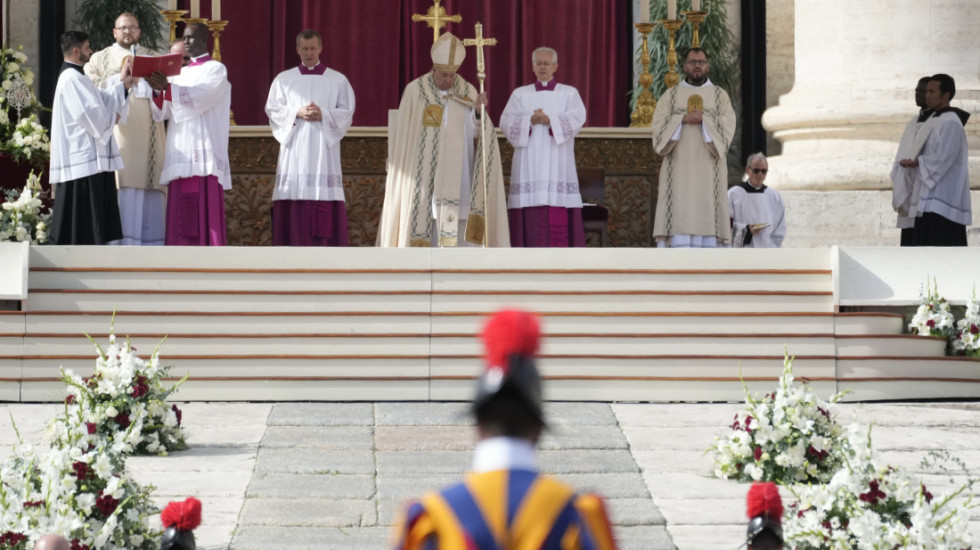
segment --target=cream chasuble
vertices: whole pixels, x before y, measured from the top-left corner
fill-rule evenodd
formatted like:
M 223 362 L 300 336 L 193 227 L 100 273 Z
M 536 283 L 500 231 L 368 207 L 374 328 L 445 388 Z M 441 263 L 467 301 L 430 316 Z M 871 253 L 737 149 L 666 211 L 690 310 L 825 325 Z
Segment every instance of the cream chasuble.
M 165 190 L 159 184 L 160 174 L 164 165 L 166 136 L 163 122 L 154 122 L 151 115 L 150 100 L 151 88 L 141 79 L 139 85 L 134 87 L 130 94 L 130 105 L 127 116 L 119 121 L 114 130 L 115 139 L 119 146 L 125 167 L 116 173 L 117 188 L 148 189 Z M 84 68 L 85 73 L 100 89 L 105 89 L 117 81 L 124 60 L 132 55 L 131 51 L 117 44 L 113 45 L 93 54 Z M 137 45 L 137 54 L 143 56 L 153 56 L 157 53 Z
M 456 75 L 448 94 L 442 94 L 429 73 L 410 83 L 405 90 L 389 136 L 391 140 L 384 203 L 376 245 L 385 247 L 430 246 L 455 247 L 467 242 L 481 245 L 486 230 L 487 247 L 507 247 L 510 243 L 499 151 L 493 124 L 487 119 L 483 136 L 479 136 L 479 121 L 475 120 L 473 107 L 477 94 L 474 87 Z M 480 151 L 481 139 L 487 142 L 487 166 L 484 170 Z M 486 173 L 489 206 L 485 217 L 483 173 Z
M 658 239 L 681 235 L 714 236 L 720 244 L 730 244 L 731 234 L 727 187 L 727 153 L 735 132 L 736 118 L 728 93 L 708 81 L 698 88 L 685 83 L 669 89 L 658 101 L 652 122 L 654 151 L 664 157 L 660 171 L 658 195 L 653 236 Z M 682 119 L 689 112 L 698 109 L 703 110 L 702 124 L 698 125 L 682 124 Z

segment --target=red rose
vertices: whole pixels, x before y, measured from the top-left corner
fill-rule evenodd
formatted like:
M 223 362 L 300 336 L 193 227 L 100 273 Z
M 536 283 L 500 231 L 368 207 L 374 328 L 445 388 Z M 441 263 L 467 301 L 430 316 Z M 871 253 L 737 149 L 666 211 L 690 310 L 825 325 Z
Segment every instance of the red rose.
M 114 512 L 120 501 L 109 495 L 103 495 L 103 491 L 100 491 L 97 496 L 95 505 L 98 511 L 105 517 L 109 517 Z
M 976 335 L 980 334 L 980 328 L 979 326 L 975 324 L 971 324 L 970 329 L 970 333 L 974 335 Z
M 75 396 L 71 394 L 70 394 L 66 396 L 65 400 L 65 404 L 71 404 L 74 402 L 75 398 Z
M 172 405 L 172 409 L 174 412 L 177 420 L 177 424 L 179 428 L 181 426 L 182 418 L 182 412 L 175 404 Z
M 926 324 L 929 328 L 933 328 L 935 325 L 935 321 L 930 319 L 930 320 L 926 322 Z
M 77 539 L 71 539 L 71 550 L 90 550 L 89 546 L 83 544 Z
M 88 434 L 95 434 L 97 430 L 97 426 L 95 423 L 87 422 L 86 421 L 86 426 Z
M 131 422 L 127 414 L 123 412 L 114 417 L 113 420 L 122 428 L 128 428 Z
M 89 475 L 90 471 L 87 465 L 84 462 L 78 461 L 73 463 L 71 467 L 76 478 L 80 481 L 84 481 Z
M 763 453 L 761 448 L 760 446 L 756 446 L 754 450 L 754 459 L 758 461 L 761 457 Z

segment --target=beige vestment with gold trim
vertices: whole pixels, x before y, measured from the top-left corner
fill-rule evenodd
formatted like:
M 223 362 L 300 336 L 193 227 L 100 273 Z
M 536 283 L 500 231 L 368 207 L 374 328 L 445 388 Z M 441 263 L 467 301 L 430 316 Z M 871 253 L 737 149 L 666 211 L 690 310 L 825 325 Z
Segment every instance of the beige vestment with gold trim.
M 428 73 L 410 83 L 404 91 L 392 132 L 384 202 L 376 245 L 385 247 L 430 246 L 457 246 L 466 241 L 481 245 L 485 228 L 487 245 L 493 247 L 508 247 L 510 241 L 499 149 L 493 124 L 487 119 L 483 138 L 468 139 L 466 125 L 470 123 L 477 94 L 475 88 L 457 75 L 447 97 L 436 88 L 432 75 Z M 484 207 L 483 172 L 487 175 L 489 209 Z M 487 143 L 487 170 L 482 167 L 481 139 Z
M 658 101 L 652 122 L 654 151 L 664 157 L 660 170 L 659 185 L 653 236 L 658 239 L 678 235 L 715 236 L 720 244 L 731 244 L 731 232 L 727 190 L 727 153 L 735 132 L 736 118 L 728 95 L 722 88 L 709 84 L 701 86 L 676 86 L 668 90 Z M 702 124 L 682 124 L 682 119 L 690 111 L 703 106 Z M 681 127 L 679 140 L 673 140 L 677 127 Z M 705 132 L 712 139 L 709 143 L 705 138 Z

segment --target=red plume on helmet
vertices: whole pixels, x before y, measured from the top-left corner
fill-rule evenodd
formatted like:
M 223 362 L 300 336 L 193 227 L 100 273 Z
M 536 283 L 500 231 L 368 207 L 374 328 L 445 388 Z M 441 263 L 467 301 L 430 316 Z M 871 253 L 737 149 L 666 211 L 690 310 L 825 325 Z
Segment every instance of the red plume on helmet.
M 781 523 L 784 510 L 778 490 L 778 487 L 772 482 L 756 483 L 751 486 L 747 496 L 747 515 L 749 519 L 761 516 L 766 516 L 771 520 L 777 523 Z
M 161 520 L 165 528 L 175 527 L 178 531 L 191 531 L 195 529 L 200 525 L 201 521 L 202 504 L 198 499 L 191 497 L 182 502 L 170 502 L 161 514 Z
M 518 310 L 502 310 L 489 319 L 483 329 L 482 336 L 485 349 L 484 357 L 488 368 L 497 367 L 504 369 L 505 376 L 510 368 L 509 362 L 511 357 L 517 355 L 533 359 L 538 350 L 540 342 L 540 327 L 536 317 L 526 312 Z
M 484 327 L 482 337 L 485 349 L 485 367 L 477 381 L 477 390 L 472 409 L 477 413 L 497 398 L 515 393 L 537 420 L 544 424 L 541 381 L 535 363 L 535 356 L 540 346 L 541 332 L 539 323 L 535 316 L 525 311 L 511 309 L 500 311 L 489 318 Z

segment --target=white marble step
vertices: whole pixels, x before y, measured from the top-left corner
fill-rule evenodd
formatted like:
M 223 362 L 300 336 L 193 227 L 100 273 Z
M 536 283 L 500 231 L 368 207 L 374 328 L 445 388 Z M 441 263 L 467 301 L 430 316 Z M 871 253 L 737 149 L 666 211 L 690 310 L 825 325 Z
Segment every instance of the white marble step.
M 711 312 L 721 311 L 792 312 L 830 312 L 833 308 L 832 295 L 822 293 L 810 294 L 581 294 L 558 293 L 500 294 L 475 293 L 434 295 L 409 293 L 387 294 L 222 294 L 218 293 L 190 294 L 179 293 L 143 294 L 85 292 L 81 293 L 30 293 L 27 302 L 28 311 L 134 311 L 220 311 L 243 312 L 260 311 L 293 312 L 367 311 L 428 312 L 482 311 L 489 313 L 501 308 L 518 306 L 537 311 L 602 311 L 625 312 L 668 311 Z
M 835 315 L 835 334 L 842 335 L 875 334 L 904 334 L 905 322 L 901 315 L 869 313 L 869 314 L 848 313 Z
M 263 290 L 326 291 L 339 289 L 360 291 L 417 290 L 457 291 L 477 288 L 492 291 L 535 290 L 657 290 L 680 291 L 732 290 L 809 291 L 833 291 L 831 273 L 786 271 L 774 272 L 744 270 L 732 272 L 722 270 L 691 272 L 630 272 L 614 270 L 563 273 L 559 271 L 524 273 L 509 272 L 429 273 L 407 271 L 378 273 L 365 270 L 339 273 L 307 272 L 187 272 L 139 272 L 113 271 L 110 266 L 103 271 L 32 271 L 30 275 L 30 289 L 36 291 L 44 289 L 169 290 L 199 290 L 232 291 Z
M 893 336 L 854 335 L 837 337 L 837 353 L 838 357 L 862 356 L 917 357 L 944 357 L 946 346 L 946 340 L 908 335 Z
M 251 270 L 258 268 L 339 270 L 344 269 L 433 269 L 438 271 L 466 269 L 495 270 L 559 269 L 568 270 L 596 269 L 695 270 L 725 269 L 779 270 L 831 270 L 832 248 L 800 249 L 714 249 L 710 250 L 641 248 L 633 249 L 576 249 L 573 254 L 564 249 L 428 249 L 288 247 L 122 247 L 45 246 L 30 248 L 30 268 L 98 268 L 106 266 L 135 269 L 212 268 Z

